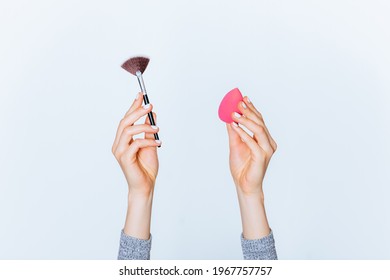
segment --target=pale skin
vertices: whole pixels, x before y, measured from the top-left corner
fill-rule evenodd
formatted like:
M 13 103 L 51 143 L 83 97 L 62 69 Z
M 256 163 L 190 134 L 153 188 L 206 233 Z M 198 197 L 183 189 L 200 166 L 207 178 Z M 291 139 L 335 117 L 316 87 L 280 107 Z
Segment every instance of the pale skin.
M 234 122 L 230 124 L 226 124 L 229 138 L 229 148 L 230 152 L 229 159 L 230 170 L 236 187 L 240 209 L 242 223 L 243 235 L 245 239 L 259 239 L 269 234 L 270 230 L 267 219 L 264 205 L 263 180 L 270 160 L 277 147 L 276 143 L 270 134 L 265 124 L 262 116 L 255 107 L 248 97 L 245 97 L 243 102 L 239 102 L 239 108 L 242 114 L 234 113 L 231 115 Z M 253 134 L 253 138 L 244 130 L 239 126 L 244 126 Z
M 230 153 L 229 160 L 231 173 L 236 187 L 240 209 L 242 224 L 243 235 L 245 239 L 259 239 L 269 234 L 270 230 L 267 219 L 264 205 L 263 180 L 270 160 L 277 147 L 266 126 L 261 115 L 247 97 L 238 105 L 242 115 L 231 114 L 234 122 L 226 125 L 229 139 L 229 147 Z M 130 108 L 120 122 L 112 148 L 113 153 L 121 167 L 128 184 L 128 206 L 124 229 L 124 233 L 133 237 L 146 240 L 150 238 L 151 213 L 154 189 L 159 166 L 157 148 L 162 143 L 154 140 L 153 134 L 159 131 L 158 127 L 151 126 L 147 117 L 142 125 L 133 124 L 139 119 L 146 116 L 148 112 L 152 111 L 152 105 L 146 108 L 142 104 L 142 93 L 139 93 Z M 145 133 L 144 139 L 133 139 L 134 135 Z M 245 126 L 253 135 L 253 137 L 240 127 Z M 155 120 L 157 115 L 153 113 Z
M 159 128 L 151 126 L 148 118 L 145 119 L 145 124 L 139 125 L 134 125 L 135 122 L 152 110 L 153 106 L 151 105 L 145 109 L 146 106 L 142 106 L 142 93 L 138 93 L 133 103 L 122 119 L 118 127 L 112 150 L 114 155 L 121 167 L 128 184 L 128 206 L 124 230 L 125 234 L 141 239 L 149 239 L 150 235 L 151 214 L 154 188 L 159 166 L 157 152 L 157 148 L 161 143 L 161 141 L 155 141 L 153 134 L 159 131 Z M 133 136 L 142 132 L 146 133 L 144 139 L 138 139 L 134 140 Z M 157 120 L 156 116 L 153 112 L 154 119 Z

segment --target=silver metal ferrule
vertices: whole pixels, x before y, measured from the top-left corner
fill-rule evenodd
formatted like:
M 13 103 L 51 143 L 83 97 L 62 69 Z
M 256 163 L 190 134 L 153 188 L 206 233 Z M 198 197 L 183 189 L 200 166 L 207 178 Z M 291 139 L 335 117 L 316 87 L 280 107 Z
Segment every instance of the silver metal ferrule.
M 142 91 L 144 96 L 145 95 L 147 94 L 145 85 L 143 79 L 142 73 L 139 71 L 136 72 L 136 76 L 137 76 L 141 91 Z

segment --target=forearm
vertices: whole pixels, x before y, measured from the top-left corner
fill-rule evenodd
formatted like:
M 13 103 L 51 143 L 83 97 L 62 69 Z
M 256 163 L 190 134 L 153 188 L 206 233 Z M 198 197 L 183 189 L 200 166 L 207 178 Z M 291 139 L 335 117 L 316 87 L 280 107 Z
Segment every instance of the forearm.
M 130 192 L 128 198 L 128 205 L 126 219 L 123 231 L 127 235 L 140 239 L 148 240 L 150 236 L 151 214 L 152 210 L 153 192 L 149 194 L 144 194 L 134 193 Z
M 240 209 L 242 225 L 244 239 L 259 239 L 266 236 L 270 234 L 270 229 L 266 215 L 264 203 L 264 196 L 262 192 L 250 193 L 244 193 L 237 187 L 237 191 Z
M 264 203 L 264 196 L 262 190 L 256 193 L 247 194 L 243 193 L 239 188 L 237 190 L 240 208 L 243 232 L 242 230 L 241 243 L 244 259 L 249 260 L 277 260 L 277 255 L 272 230 L 270 229 L 266 215 Z
M 118 260 L 146 260 L 150 259 L 151 241 L 150 227 L 151 219 L 151 211 L 152 207 L 153 193 L 146 195 L 142 194 L 129 193 L 128 200 L 128 206 L 125 225 L 121 233 L 119 250 L 118 255 Z

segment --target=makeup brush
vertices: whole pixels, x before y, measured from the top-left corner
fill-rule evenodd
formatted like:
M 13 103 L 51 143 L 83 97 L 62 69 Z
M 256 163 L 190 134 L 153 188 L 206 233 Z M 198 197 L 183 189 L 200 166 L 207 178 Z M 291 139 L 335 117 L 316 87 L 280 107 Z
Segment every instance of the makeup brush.
M 149 102 L 149 101 L 142 75 L 145 70 L 146 69 L 149 62 L 149 58 L 143 57 L 132 57 L 123 63 L 121 67 L 124 69 L 137 77 L 140 87 L 141 91 L 143 94 L 143 98 L 145 105 L 150 103 Z M 154 117 L 153 116 L 152 112 L 149 112 L 148 115 L 149 120 L 151 124 L 151 125 L 155 125 Z M 159 140 L 159 136 L 156 132 L 154 135 L 155 140 Z M 161 144 L 160 146 L 157 147 L 161 147 Z

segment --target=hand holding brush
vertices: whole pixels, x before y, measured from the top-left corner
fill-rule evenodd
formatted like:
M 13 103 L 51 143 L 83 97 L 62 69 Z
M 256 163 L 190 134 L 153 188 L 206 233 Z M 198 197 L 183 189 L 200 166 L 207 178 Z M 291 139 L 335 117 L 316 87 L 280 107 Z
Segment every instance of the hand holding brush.
M 144 124 L 134 124 L 141 118 L 152 112 L 153 106 L 149 104 L 142 106 L 142 93 L 138 93 L 132 105 L 120 122 L 112 148 L 112 152 L 117 160 L 125 176 L 128 186 L 128 207 L 126 220 L 124 228 L 124 233 L 143 239 L 148 239 L 150 234 L 150 228 L 151 212 L 154 188 L 159 166 L 157 151 L 156 147 L 161 144 L 161 140 L 154 140 L 154 134 L 160 130 L 157 126 L 151 125 L 150 121 L 147 117 Z M 145 138 L 132 139 L 134 135 L 145 133 Z M 157 118 L 155 113 L 154 113 L 153 119 Z
M 129 72 L 137 77 L 138 81 L 141 91 L 143 94 L 143 98 L 145 105 L 149 104 L 149 101 L 144 82 L 142 74 L 143 74 L 146 69 L 149 62 L 149 58 L 143 57 L 134 57 L 129 59 L 122 64 L 122 68 Z M 151 124 L 151 125 L 155 125 L 155 120 L 154 120 L 152 112 L 149 112 L 148 115 L 149 120 Z M 155 132 L 154 137 L 155 140 L 159 140 L 159 136 Z M 157 146 L 160 147 L 162 146 Z

